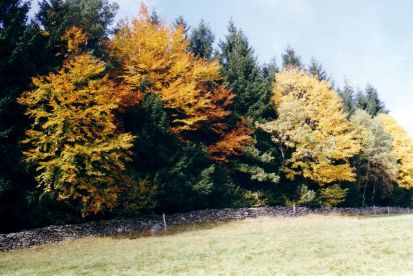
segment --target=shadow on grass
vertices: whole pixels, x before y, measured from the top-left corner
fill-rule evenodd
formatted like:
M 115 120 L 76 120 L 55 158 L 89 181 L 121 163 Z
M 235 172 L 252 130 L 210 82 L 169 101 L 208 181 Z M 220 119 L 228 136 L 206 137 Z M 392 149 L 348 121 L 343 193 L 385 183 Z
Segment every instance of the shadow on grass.
M 167 229 L 162 229 L 158 231 L 137 231 L 119 234 L 112 235 L 111 238 L 118 239 L 136 239 L 146 237 L 151 237 L 170 236 L 179 234 L 187 232 L 206 230 L 216 228 L 232 222 L 239 221 L 237 220 L 228 220 L 230 221 L 225 221 L 203 222 L 187 224 L 172 225 L 167 227 Z

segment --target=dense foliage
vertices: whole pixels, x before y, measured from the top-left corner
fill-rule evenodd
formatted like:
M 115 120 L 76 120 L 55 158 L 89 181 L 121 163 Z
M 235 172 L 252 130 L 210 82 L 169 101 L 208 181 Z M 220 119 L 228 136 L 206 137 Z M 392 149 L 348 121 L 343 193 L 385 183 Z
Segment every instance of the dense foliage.
M 334 91 L 330 90 L 328 84 L 324 81 L 320 81 L 303 71 L 296 68 L 290 67 L 277 75 L 272 100 L 278 112 L 278 118 L 261 125 L 262 129 L 271 134 L 274 145 L 279 148 L 279 153 L 282 157 L 281 170 L 286 179 L 294 181 L 303 178 L 321 186 L 341 181 L 354 181 L 355 175 L 349 163 L 349 159 L 358 153 L 360 149 L 359 144 L 355 137 L 352 125 L 347 119 L 339 97 Z
M 388 113 L 375 88 L 371 84 L 356 92 L 347 80 L 344 87 L 337 87 L 321 64 L 313 58 L 307 66 L 291 46 L 282 55 L 281 72 L 274 62 L 260 65 L 245 34 L 230 21 L 225 38 L 214 47 L 215 36 L 205 21 L 191 29 L 181 16 L 171 24 L 164 22 L 154 10 L 151 14 L 144 5 L 135 19 L 119 23 L 114 31 L 110 29 L 117 7 L 106 0 L 42 0 L 34 20 L 28 21 L 29 3 L 21 0 L 0 0 L 0 141 L 0 213 L 3 232 L 50 223 L 62 223 L 112 216 L 136 215 L 155 212 L 172 212 L 206 208 L 278 205 L 339 206 L 394 205 L 411 206 L 413 185 L 413 142 L 406 132 Z
M 18 99 L 20 103 L 27 106 L 26 114 L 33 120 L 31 127 L 26 132 L 27 137 L 23 142 L 31 145 L 24 153 L 26 161 L 36 164 L 37 175 L 36 180 L 45 192 L 55 192 L 59 200 L 80 201 L 80 209 L 83 214 L 100 212 L 111 208 L 116 204 L 118 195 L 128 181 L 122 175 L 125 168 L 124 162 L 128 160 L 128 150 L 132 145 L 133 137 L 129 134 L 119 133 L 115 124 L 113 110 L 117 108 L 119 99 L 116 97 L 114 84 L 109 80 L 107 75 L 102 75 L 105 69 L 104 64 L 89 54 L 79 52 L 79 46 L 86 41 L 86 37 L 79 28 L 74 27 L 65 34 L 68 44 L 68 57 L 57 73 L 51 73 L 45 77 L 37 77 L 33 78 L 34 89 L 25 93 Z

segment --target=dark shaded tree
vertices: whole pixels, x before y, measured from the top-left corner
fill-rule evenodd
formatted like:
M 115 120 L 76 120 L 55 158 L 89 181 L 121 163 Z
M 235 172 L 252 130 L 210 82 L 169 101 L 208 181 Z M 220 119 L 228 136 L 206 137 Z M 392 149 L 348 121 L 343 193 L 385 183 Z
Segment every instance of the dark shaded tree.
M 76 25 L 84 29 L 90 36 L 87 47 L 96 55 L 104 53 L 102 41 L 110 34 L 108 27 L 113 19 L 117 6 L 105 0 L 59 0 L 41 1 L 35 22 L 29 22 L 27 16 L 30 6 L 29 1 L 13 0 L 1 0 L 0 5 L 0 84 L 0 148 L 0 215 L 3 223 L 0 231 L 10 231 L 25 227 L 39 226 L 45 223 L 55 223 L 62 222 L 75 217 L 70 212 L 70 207 L 57 204 L 54 195 L 45 195 L 35 188 L 35 184 L 29 168 L 22 164 L 21 159 L 22 146 L 19 142 L 28 126 L 28 121 L 23 114 L 23 107 L 17 104 L 16 100 L 23 92 L 30 89 L 31 77 L 45 74 L 57 68 L 63 59 L 63 55 L 57 56 L 64 44 L 61 40 L 61 36 L 68 27 Z
M 44 58 L 42 49 L 44 48 L 44 37 L 36 24 L 28 21 L 27 14 L 30 8 L 29 1 L 13 0 L 0 0 L 0 7 L 0 132 L 0 218 L 2 222 L 0 232 L 14 230 L 27 224 L 30 219 L 32 209 L 29 205 L 27 199 L 34 187 L 33 181 L 20 161 L 22 155 L 20 141 L 27 125 L 27 121 L 23 114 L 23 108 L 17 104 L 16 100 L 24 90 L 28 89 L 31 77 L 44 71 Z
M 264 77 L 273 81 L 274 81 L 275 77 L 275 74 L 279 72 L 279 69 L 276 62 L 276 58 L 272 58 L 270 62 L 263 65 L 262 68 L 263 75 Z
M 244 34 L 241 30 L 237 29 L 233 22 L 230 22 L 225 40 L 220 42 L 218 56 L 222 66 L 222 74 L 226 79 L 228 87 L 236 93 L 233 104 L 234 114 L 239 117 L 245 117 L 250 124 L 253 140 L 253 144 L 244 148 L 243 154 L 231 164 L 231 168 L 232 176 L 237 187 L 240 187 L 240 199 L 236 202 L 240 206 L 261 206 L 273 202 L 274 187 L 274 183 L 278 183 L 279 178 L 276 172 L 278 167 L 278 163 L 271 146 L 270 137 L 255 127 L 255 122 L 264 122 L 275 117 L 275 113 L 270 102 L 272 86 L 275 74 L 278 69 L 274 60 L 267 64 L 261 67 L 257 61 L 253 50 Z
M 84 30 L 88 38 L 87 46 L 88 50 L 92 52 L 93 55 L 101 58 L 106 56 L 105 45 L 105 41 L 111 32 L 110 27 L 118 8 L 118 4 L 111 3 L 107 0 L 42 0 L 39 4 L 39 10 L 36 16 L 36 20 L 42 27 L 47 35 L 48 39 L 46 46 L 49 56 L 46 62 L 50 63 L 50 68 L 53 70 L 60 66 L 64 58 L 59 54 L 65 46 L 65 42 L 61 39 L 66 30 L 72 27 L 77 27 Z

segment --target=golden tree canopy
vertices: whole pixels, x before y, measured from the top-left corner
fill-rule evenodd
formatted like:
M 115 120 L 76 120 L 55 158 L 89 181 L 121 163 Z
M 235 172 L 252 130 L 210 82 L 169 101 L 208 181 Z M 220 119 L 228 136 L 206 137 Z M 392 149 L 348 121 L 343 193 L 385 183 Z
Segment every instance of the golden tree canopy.
M 26 131 L 27 137 L 23 142 L 30 146 L 24 153 L 27 161 L 36 165 L 39 174 L 36 178 L 39 184 L 47 192 L 55 192 L 60 200 L 80 200 L 83 214 L 95 213 L 114 207 L 125 183 L 122 173 L 134 138 L 129 134 L 120 133 L 117 129 L 112 111 L 118 107 L 114 84 L 104 75 L 105 65 L 100 61 L 87 54 L 78 54 L 67 59 L 62 68 L 56 73 L 51 73 L 47 76 L 33 78 L 34 90 L 26 92 L 20 97 L 19 102 L 27 107 L 26 114 L 34 120 L 30 129 Z M 73 49 L 77 48 L 76 41 L 71 41 Z M 73 36 L 68 35 L 68 40 Z
M 394 118 L 389 115 L 385 114 L 381 114 L 377 116 L 382 123 L 386 132 L 392 136 L 393 140 L 393 153 L 397 161 L 397 166 L 398 170 L 397 181 L 398 186 L 405 188 L 409 188 L 413 187 L 413 142 L 405 130 L 398 124 Z
M 360 152 L 360 146 L 355 135 L 351 124 L 347 119 L 347 115 L 343 110 L 342 104 L 337 94 L 330 89 L 330 85 L 325 81 L 320 81 L 304 71 L 291 67 L 276 75 L 276 82 L 274 86 L 272 99 L 278 114 L 278 119 L 259 126 L 263 129 L 272 134 L 273 139 L 279 146 L 283 161 L 282 170 L 287 178 L 292 179 L 300 175 L 321 185 L 341 180 L 354 181 L 354 173 L 349 163 L 349 158 Z

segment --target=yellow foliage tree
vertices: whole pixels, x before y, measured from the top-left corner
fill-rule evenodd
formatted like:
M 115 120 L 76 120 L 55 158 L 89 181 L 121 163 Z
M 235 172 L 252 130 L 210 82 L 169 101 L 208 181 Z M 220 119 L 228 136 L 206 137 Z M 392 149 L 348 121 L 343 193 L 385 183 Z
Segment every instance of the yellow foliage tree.
M 29 149 L 23 153 L 27 161 L 36 165 L 38 173 L 36 179 L 45 192 L 54 192 L 60 200 L 80 201 L 82 214 L 97 213 L 114 207 L 125 183 L 122 173 L 129 154 L 128 150 L 131 146 L 134 138 L 129 134 L 120 133 L 117 129 L 112 111 L 118 107 L 118 97 L 116 97 L 114 84 L 106 76 L 102 76 L 105 70 L 105 65 L 88 54 L 77 52 L 84 36 L 79 29 L 71 29 L 64 37 L 68 39 L 69 51 L 69 57 L 59 71 L 46 76 L 33 78 L 34 90 L 26 92 L 20 97 L 19 102 L 27 107 L 26 114 L 34 120 L 24 142 L 29 145 Z
M 276 82 L 274 86 L 272 100 L 278 113 L 278 119 L 258 126 L 272 135 L 274 141 L 278 146 L 283 159 L 282 170 L 287 178 L 293 180 L 297 176 L 302 176 L 319 184 L 320 186 L 338 181 L 354 181 L 354 173 L 349 163 L 349 158 L 360 152 L 360 146 L 351 124 L 347 119 L 347 115 L 344 111 L 338 95 L 330 89 L 330 85 L 325 81 L 320 81 L 306 72 L 295 68 L 289 68 L 276 75 Z
M 61 38 L 62 41 L 66 41 L 67 43 L 66 47 L 66 51 L 69 55 L 78 53 L 80 51 L 80 47 L 86 43 L 88 38 L 87 36 L 80 28 L 76 27 L 72 27 L 72 28 L 65 32 Z
M 409 188 L 413 187 L 413 142 L 407 133 L 396 121 L 392 116 L 385 114 L 379 114 L 378 118 L 382 123 L 386 132 L 392 136 L 393 140 L 393 153 L 397 161 L 397 168 L 398 170 L 396 183 L 397 183 L 399 187 L 405 188 Z
M 115 35 L 112 45 L 112 54 L 122 63 L 122 71 L 115 76 L 130 90 L 124 94 L 126 99 L 132 95 L 140 95 L 147 93 L 154 93 L 159 97 L 170 117 L 171 125 L 170 132 L 184 140 L 190 140 L 189 136 L 195 132 L 202 133 L 214 133 L 218 138 L 220 144 L 212 147 L 210 153 L 218 156 L 214 159 L 223 161 L 227 159 L 221 153 L 217 153 L 218 148 L 224 149 L 225 153 L 235 153 L 250 140 L 241 123 L 237 133 L 241 135 L 237 137 L 226 134 L 233 131 L 224 120 L 231 113 L 228 109 L 235 95 L 232 91 L 226 89 L 220 74 L 220 66 L 218 62 L 198 58 L 186 50 L 188 46 L 182 27 L 174 28 L 166 26 L 161 22 L 155 24 L 149 17 L 147 8 L 142 4 L 140 11 L 140 16 L 130 22 L 124 22 L 120 29 Z M 224 137 L 229 138 L 236 138 L 225 145 Z M 130 106 L 136 105 L 137 101 L 129 101 Z M 127 100 L 123 102 L 123 107 L 128 105 Z

